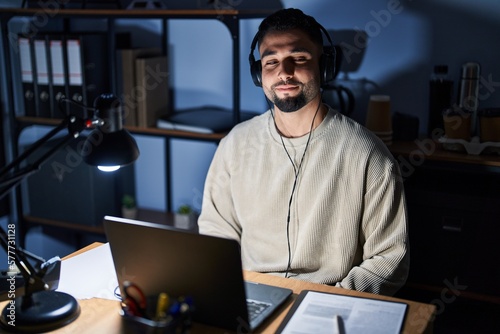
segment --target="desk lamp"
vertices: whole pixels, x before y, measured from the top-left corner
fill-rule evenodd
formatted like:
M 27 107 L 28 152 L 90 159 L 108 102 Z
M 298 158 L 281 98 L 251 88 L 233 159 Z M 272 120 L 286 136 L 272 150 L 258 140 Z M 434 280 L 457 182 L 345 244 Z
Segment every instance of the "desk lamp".
M 122 166 L 127 165 L 135 161 L 140 154 L 136 143 L 132 136 L 123 128 L 123 112 L 119 99 L 111 94 L 101 94 L 94 102 L 94 108 L 89 108 L 79 104 L 76 105 L 92 112 L 77 113 L 69 111 L 60 124 L 46 134 L 0 171 L 0 200 L 6 195 L 25 178 L 38 171 L 43 163 L 62 147 L 79 136 L 85 130 L 93 129 L 87 138 L 80 153 L 86 163 L 97 166 L 102 170 L 115 170 Z M 0 315 L 0 325 L 7 330 L 26 332 L 44 332 L 54 330 L 68 324 L 77 318 L 80 313 L 80 308 L 75 298 L 68 294 L 51 290 L 56 288 L 59 280 L 60 259 L 39 262 L 35 268 L 27 259 L 28 253 L 15 247 L 15 241 L 9 225 L 9 234 L 0 227 L 0 243 L 7 253 L 9 268 L 17 266 L 25 281 L 24 295 L 11 299 Z M 69 133 L 55 146 L 33 163 L 23 168 L 19 168 L 23 162 L 50 139 L 66 127 Z M 53 275 L 57 270 L 57 280 L 49 285 L 46 280 L 49 275 Z M 77 103 L 63 98 L 59 104 L 68 103 Z

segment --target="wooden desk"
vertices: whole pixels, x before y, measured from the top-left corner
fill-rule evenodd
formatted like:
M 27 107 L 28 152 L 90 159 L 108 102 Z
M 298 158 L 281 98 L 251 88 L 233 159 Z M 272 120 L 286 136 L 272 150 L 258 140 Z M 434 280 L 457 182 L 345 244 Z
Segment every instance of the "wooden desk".
M 246 280 L 278 286 L 286 287 L 292 289 L 294 294 L 278 311 L 259 328 L 259 332 L 266 333 L 274 333 L 290 308 L 299 293 L 303 290 L 313 290 L 336 293 L 346 295 L 404 302 L 409 305 L 405 320 L 403 333 L 432 333 L 433 317 L 435 310 L 435 306 L 406 300 L 360 292 L 323 285 L 258 273 L 245 271 L 244 276 Z M 119 309 L 119 302 L 110 300 L 94 298 L 80 301 L 81 313 L 78 319 L 72 323 L 51 333 L 83 333 L 99 333 L 116 334 L 123 333 L 121 318 L 118 313 Z M 226 333 L 227 331 L 199 324 L 193 324 L 192 333 Z M 98 246 L 100 243 L 94 243 L 72 254 L 68 257 L 74 256 Z M 2 310 L 7 302 L 1 302 L 0 306 Z

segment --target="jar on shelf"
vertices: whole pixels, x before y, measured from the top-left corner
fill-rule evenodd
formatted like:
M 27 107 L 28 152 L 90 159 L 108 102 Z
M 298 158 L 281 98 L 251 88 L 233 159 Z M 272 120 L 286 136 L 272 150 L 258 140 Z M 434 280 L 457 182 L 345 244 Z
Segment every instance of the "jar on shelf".
M 500 108 L 487 108 L 479 111 L 480 141 L 483 142 L 500 142 Z
M 468 110 L 457 108 L 449 108 L 444 111 L 442 115 L 443 117 L 444 128 L 446 137 L 450 139 L 462 139 L 470 142 L 471 136 L 471 125 L 472 113 Z

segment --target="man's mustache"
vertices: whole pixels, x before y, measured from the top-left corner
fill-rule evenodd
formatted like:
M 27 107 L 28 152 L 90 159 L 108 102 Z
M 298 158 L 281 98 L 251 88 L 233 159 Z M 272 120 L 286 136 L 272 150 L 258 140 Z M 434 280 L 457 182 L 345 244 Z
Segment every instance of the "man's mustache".
M 293 80 L 292 80 L 285 81 L 281 81 L 274 84 L 271 88 L 273 88 L 273 89 L 280 86 L 291 85 L 301 86 L 302 84 L 301 82 Z

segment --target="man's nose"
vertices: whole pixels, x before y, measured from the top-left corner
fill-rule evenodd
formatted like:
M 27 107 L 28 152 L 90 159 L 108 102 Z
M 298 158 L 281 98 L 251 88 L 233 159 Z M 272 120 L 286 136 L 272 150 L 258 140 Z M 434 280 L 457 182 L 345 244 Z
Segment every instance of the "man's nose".
M 278 75 L 280 79 L 281 80 L 285 82 L 291 79 L 294 75 L 294 64 L 292 61 L 284 59 L 280 64 L 280 67 Z

